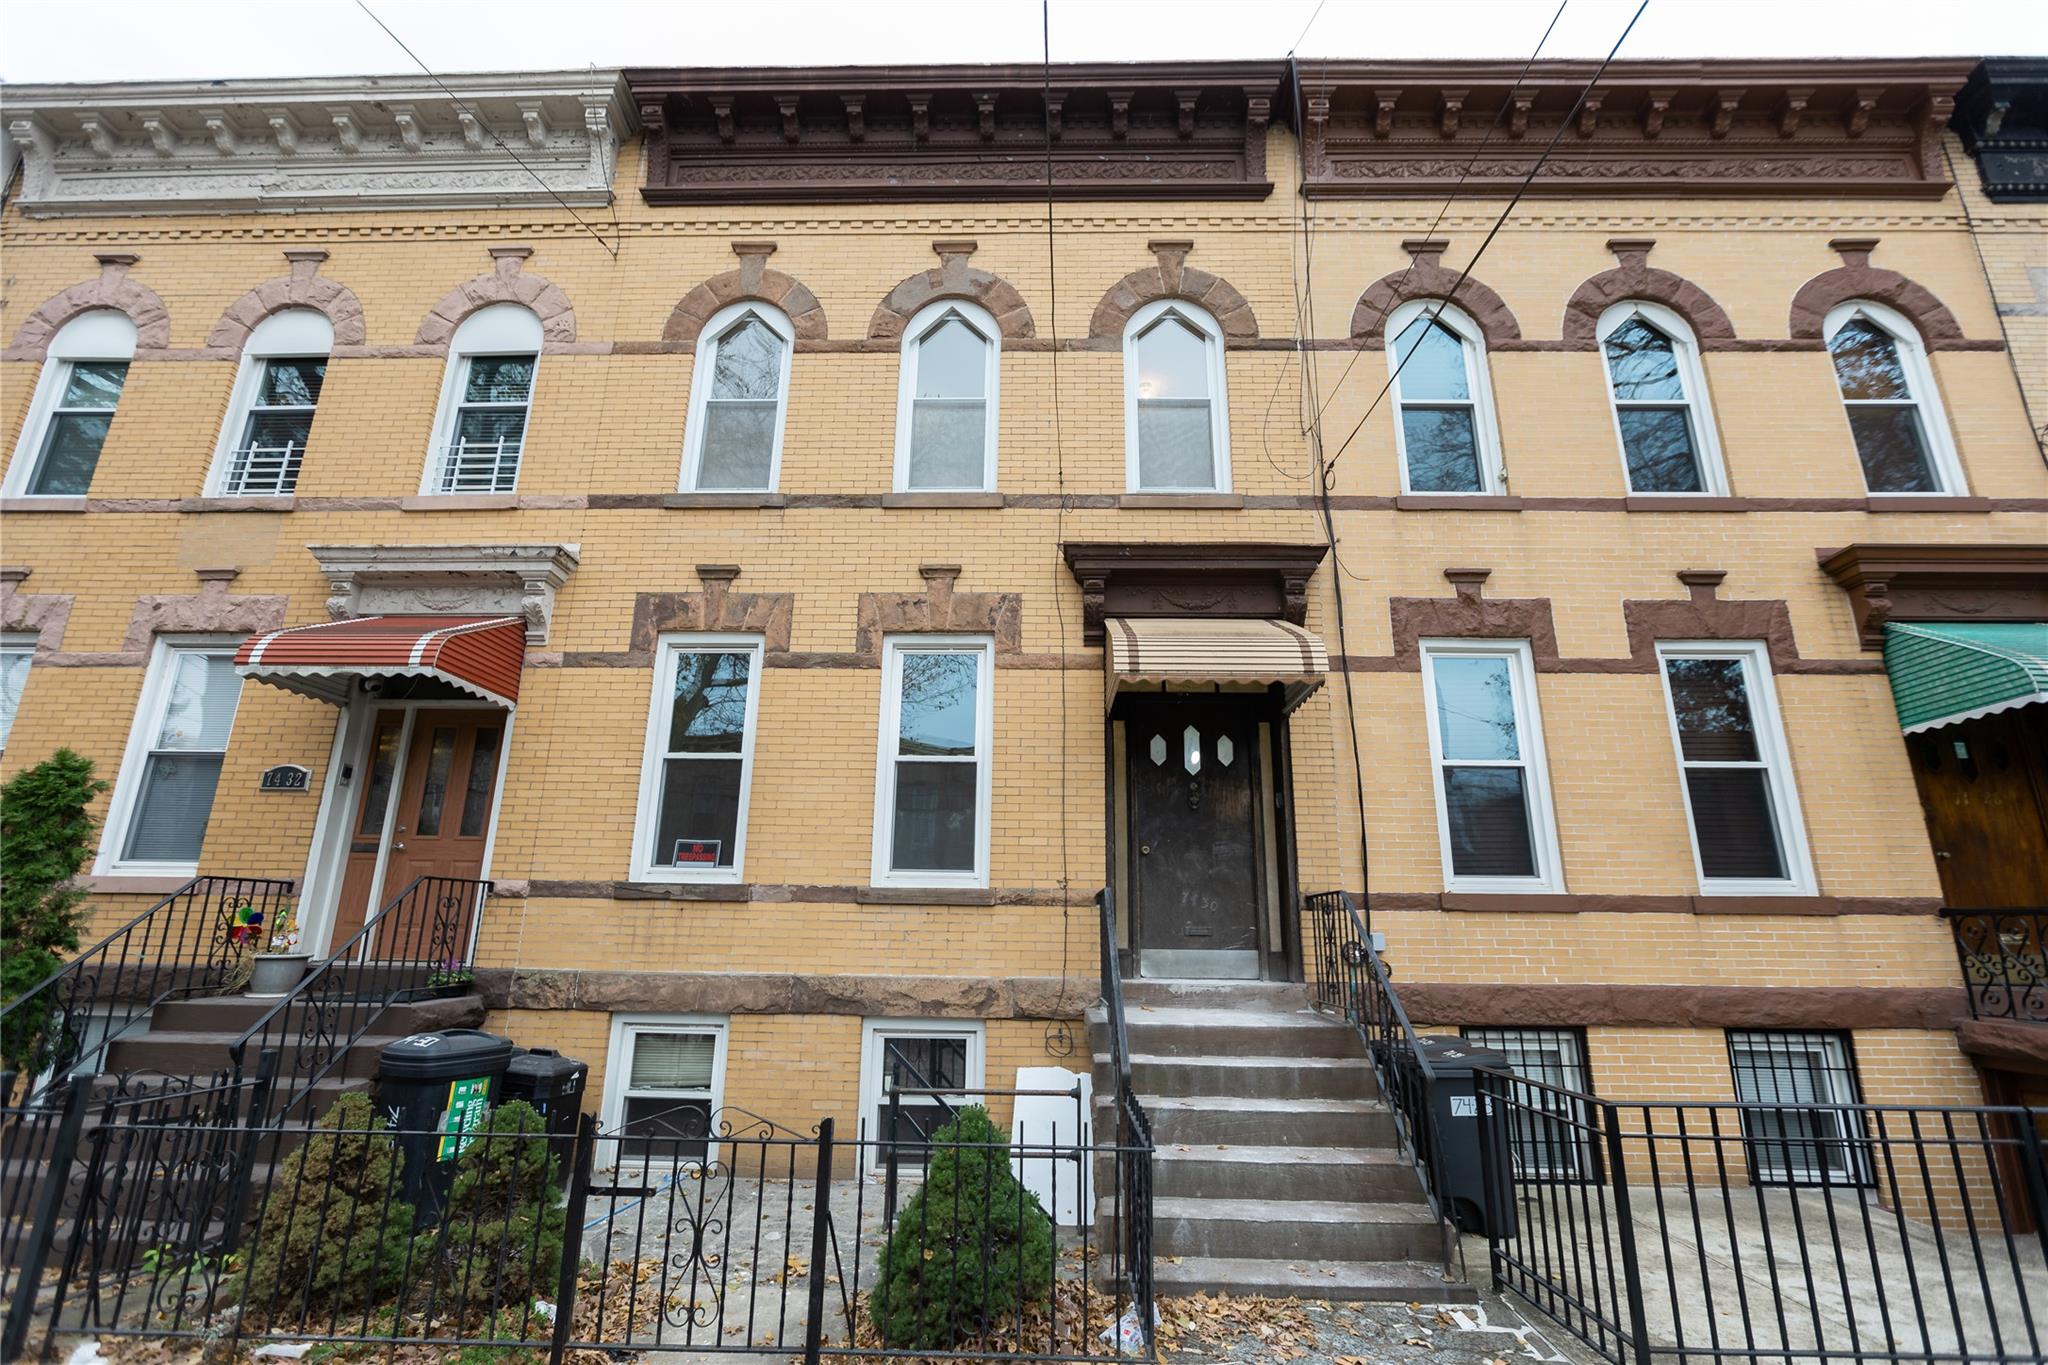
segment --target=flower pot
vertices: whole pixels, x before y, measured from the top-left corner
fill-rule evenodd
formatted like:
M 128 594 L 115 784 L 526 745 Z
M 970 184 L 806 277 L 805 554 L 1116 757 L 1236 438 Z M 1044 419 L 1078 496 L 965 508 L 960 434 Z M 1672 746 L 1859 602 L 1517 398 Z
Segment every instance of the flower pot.
M 311 954 L 279 954 L 265 953 L 256 955 L 245 994 L 252 996 L 280 996 L 289 992 L 303 977 Z

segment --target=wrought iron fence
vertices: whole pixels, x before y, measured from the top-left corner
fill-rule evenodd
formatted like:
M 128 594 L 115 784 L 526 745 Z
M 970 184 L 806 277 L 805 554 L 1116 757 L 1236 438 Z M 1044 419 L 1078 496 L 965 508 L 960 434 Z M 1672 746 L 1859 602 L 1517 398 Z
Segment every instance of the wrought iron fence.
M 1139 1321 L 1148 1335 L 1154 1314 L 1153 1255 L 1152 1130 L 1150 1120 L 1133 1086 L 1125 1009 L 1121 989 L 1121 974 L 1113 888 L 1104 887 L 1096 894 L 1100 932 L 1101 989 L 1110 1054 L 1115 1129 L 1116 1189 L 1129 1195 L 1130 1215 L 1115 1227 L 1122 1264 L 1129 1279 L 1127 1288 Z
M 107 1045 L 146 1024 L 156 1006 L 174 997 L 215 993 L 226 987 L 244 961 L 246 948 L 229 940 L 240 908 L 262 912 L 264 924 L 275 924 L 277 911 L 291 899 L 296 883 L 289 879 L 207 876 L 190 879 L 0 1009 L 0 1030 L 9 1068 L 0 1102 L 12 1101 L 18 1085 L 22 1104 L 61 1103 L 65 1092 L 58 1084 L 75 1071 L 103 1070 Z
M 1950 921 L 1973 1018 L 2048 1022 L 2048 909 L 1971 910 L 1950 908 L 1943 913 Z
M 1416 1168 L 1431 1206 L 1444 1225 L 1444 1263 L 1447 1270 L 1455 1236 L 1450 1224 L 1451 1202 L 1443 1188 L 1444 1152 L 1430 1097 L 1438 1078 L 1391 983 L 1391 977 L 1348 891 L 1312 893 L 1304 899 L 1308 958 L 1313 978 L 1309 984 L 1317 1008 L 1338 1013 L 1349 1021 L 1364 1041 L 1383 1096 L 1393 1112 L 1403 1151 Z
M 2048 1112 L 2009 1108 L 1914 1108 L 1857 1104 L 1610 1101 L 1502 1073 L 1479 1073 L 1481 1176 L 1495 1225 L 1491 1259 L 1496 1281 L 1616 1365 L 1735 1361 L 1769 1365 L 1846 1360 L 1953 1362 L 2040 1361 L 2048 1347 L 2048 1190 L 2042 1157 Z

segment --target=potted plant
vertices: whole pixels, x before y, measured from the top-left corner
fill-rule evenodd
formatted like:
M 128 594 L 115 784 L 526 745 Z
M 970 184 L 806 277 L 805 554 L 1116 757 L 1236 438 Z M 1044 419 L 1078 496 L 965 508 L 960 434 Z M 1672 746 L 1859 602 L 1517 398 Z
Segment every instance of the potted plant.
M 454 996 L 468 993 L 473 986 L 475 979 L 474 971 L 459 959 L 452 958 L 435 964 L 428 973 L 427 984 L 440 997 Z
M 254 996 L 274 996 L 286 994 L 302 979 L 311 954 L 299 951 L 300 936 L 296 903 L 286 902 L 279 909 L 266 937 L 264 933 L 261 911 L 252 912 L 250 943 L 264 945 L 253 951 L 245 993 Z

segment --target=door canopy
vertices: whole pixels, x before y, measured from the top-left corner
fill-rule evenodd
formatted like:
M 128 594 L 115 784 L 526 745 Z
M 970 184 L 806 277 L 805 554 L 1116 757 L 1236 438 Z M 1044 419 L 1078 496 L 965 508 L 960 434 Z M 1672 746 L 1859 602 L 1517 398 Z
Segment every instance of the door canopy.
M 1232 690 L 1262 689 L 1277 683 L 1286 689 L 1286 709 L 1291 711 L 1323 682 L 1329 666 L 1325 642 L 1305 628 L 1280 620 L 1190 617 L 1136 618 L 1112 617 L 1106 621 L 1107 694 L 1112 706 L 1119 692 L 1205 685 Z
M 384 615 L 321 623 L 254 635 L 243 643 L 234 657 L 238 674 L 337 705 L 345 702 L 355 679 L 412 676 L 440 681 L 494 704 L 510 708 L 517 700 L 526 639 L 526 621 L 517 616 Z
M 1911 734 L 2024 706 L 2048 704 L 2048 623 L 1931 623 L 1889 624 L 1885 630 L 1884 652 L 1902 731 Z

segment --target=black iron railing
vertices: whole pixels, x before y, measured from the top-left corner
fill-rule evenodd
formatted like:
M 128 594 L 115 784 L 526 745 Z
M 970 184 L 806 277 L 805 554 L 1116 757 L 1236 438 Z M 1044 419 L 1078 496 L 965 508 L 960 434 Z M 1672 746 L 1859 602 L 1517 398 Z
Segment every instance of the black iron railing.
M 1949 909 L 1943 913 L 1950 922 L 1973 1018 L 2048 1022 L 2048 908 L 1983 910 Z
M 333 1075 L 391 1004 L 427 997 L 471 976 L 474 935 L 491 883 L 481 879 L 418 876 L 373 915 L 356 933 L 243 1032 L 229 1048 L 229 1062 L 239 1078 L 252 1058 L 273 1048 L 281 1054 L 280 1075 L 270 1109 L 280 1122 L 300 1115 L 319 1085 Z
M 1417 1170 L 1432 1208 L 1444 1225 L 1444 1265 L 1448 1268 L 1455 1237 L 1451 1221 L 1451 1202 L 1442 1189 L 1443 1148 L 1430 1096 L 1437 1079 L 1353 899 L 1346 891 L 1312 893 L 1304 899 L 1312 996 L 1318 1008 L 1340 1014 L 1352 1024 L 1365 1043 L 1383 1097 L 1393 1111 L 1403 1151 Z
M 246 948 L 229 940 L 240 908 L 262 913 L 264 925 L 272 925 L 296 887 L 291 879 L 202 875 L 166 895 L 0 1009 L 0 1031 L 10 1063 L 19 1063 L 25 1076 L 10 1079 L 23 1086 L 20 1103 L 61 1102 L 56 1090 L 74 1071 L 99 1071 L 108 1044 L 146 1025 L 155 1007 L 175 997 L 215 993 L 226 987 L 241 966 Z M 0 1103 L 17 1098 L 0 1094 Z
M 1701 1361 L 1781 1365 L 1810 1361 L 2039 1362 L 2048 1348 L 2048 1185 L 2040 1130 L 2048 1111 L 2001 1108 L 1604 1100 L 1497 1071 L 1478 1075 L 1481 1167 L 1493 1224 L 1492 1263 L 1496 1281 L 1616 1365 Z
M 1109 1041 L 1116 1130 L 1114 1146 L 1118 1165 L 1116 1184 L 1121 1196 L 1114 1210 L 1119 1225 L 1112 1229 L 1139 1323 L 1148 1343 L 1151 1338 L 1154 1308 L 1153 1261 L 1153 1138 L 1150 1120 L 1133 1087 L 1125 1010 L 1121 988 L 1121 970 L 1113 888 L 1104 887 L 1097 894 L 1100 929 L 1101 989 Z

